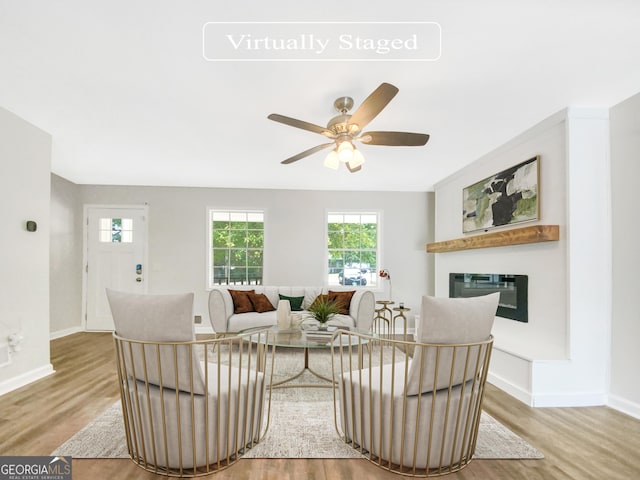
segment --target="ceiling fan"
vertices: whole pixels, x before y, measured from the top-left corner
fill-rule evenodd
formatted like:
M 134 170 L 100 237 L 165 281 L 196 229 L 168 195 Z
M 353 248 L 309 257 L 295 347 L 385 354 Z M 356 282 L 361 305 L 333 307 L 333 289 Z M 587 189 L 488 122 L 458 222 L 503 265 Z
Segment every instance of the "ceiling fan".
M 363 132 L 364 127 L 380 113 L 398 92 L 398 88 L 388 83 L 383 83 L 372 92 L 352 114 L 348 114 L 354 103 L 351 97 L 341 97 L 334 101 L 334 106 L 340 114 L 330 119 L 326 127 L 317 125 L 278 114 L 269 114 L 268 119 L 287 125 L 320 134 L 333 141 L 321 144 L 281 161 L 282 164 L 290 164 L 329 147 L 334 147 L 325 160 L 324 165 L 331 168 L 337 169 L 342 161 L 352 173 L 359 171 L 364 163 L 364 157 L 355 147 L 354 142 L 359 142 L 370 145 L 403 146 L 424 146 L 429 139 L 429 135 L 417 133 L 385 131 L 375 131 Z

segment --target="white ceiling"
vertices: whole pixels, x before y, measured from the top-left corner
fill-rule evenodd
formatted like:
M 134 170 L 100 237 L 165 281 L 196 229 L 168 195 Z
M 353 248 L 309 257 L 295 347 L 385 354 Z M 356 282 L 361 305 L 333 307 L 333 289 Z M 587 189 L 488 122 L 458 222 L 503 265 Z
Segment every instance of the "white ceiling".
M 0 0 L 0 105 L 53 135 L 52 171 L 76 183 L 347 190 L 393 190 L 422 191 L 550 115 L 568 106 L 610 107 L 640 91 L 640 1 L 402 1 L 233 1 L 174 1 Z M 434 21 L 442 28 L 442 56 L 432 62 L 207 62 L 202 55 L 202 27 L 209 21 Z M 336 172 L 322 166 L 326 150 L 287 166 L 279 161 L 326 141 L 322 136 L 269 121 L 267 115 L 275 112 L 323 126 L 334 115 L 333 100 L 340 96 L 352 96 L 357 107 L 382 81 L 396 85 L 401 91 L 367 129 L 430 133 L 431 139 L 425 147 L 361 146 L 367 161 L 362 171 L 351 175 L 344 167 Z

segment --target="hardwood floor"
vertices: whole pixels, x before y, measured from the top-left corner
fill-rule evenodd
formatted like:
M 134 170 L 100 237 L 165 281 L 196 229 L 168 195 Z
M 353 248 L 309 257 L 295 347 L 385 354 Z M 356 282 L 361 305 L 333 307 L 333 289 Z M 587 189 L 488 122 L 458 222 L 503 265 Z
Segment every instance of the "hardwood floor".
M 564 408 L 530 408 L 489 384 L 485 401 L 486 411 L 546 454 L 544 460 L 474 460 L 464 471 L 446 477 L 452 479 L 579 479 L 621 480 L 640 478 L 640 421 L 606 407 Z M 78 333 L 51 342 L 52 363 L 57 372 L 52 376 L 0 397 L 0 455 L 47 455 L 119 398 L 111 334 L 105 333 Z M 307 459 L 241 459 L 238 463 L 209 477 L 219 479 L 272 479 L 282 480 L 356 478 L 379 479 L 404 478 L 384 471 L 364 460 L 342 459 L 311 460 Z M 75 479 L 148 479 L 163 478 L 144 471 L 127 459 L 73 459 L 73 471 Z

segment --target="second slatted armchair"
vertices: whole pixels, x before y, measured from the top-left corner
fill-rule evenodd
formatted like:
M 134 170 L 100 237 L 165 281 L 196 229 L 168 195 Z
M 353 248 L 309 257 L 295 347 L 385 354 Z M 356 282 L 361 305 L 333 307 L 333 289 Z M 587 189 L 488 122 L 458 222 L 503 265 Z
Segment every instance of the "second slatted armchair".
M 335 335 L 332 351 L 333 378 L 338 387 L 335 391 L 335 413 L 336 429 L 345 442 L 359 451 L 375 464 L 391 472 L 414 476 L 437 476 L 458 471 L 471 461 L 475 448 L 493 339 L 491 331 L 497 307 L 499 293 L 482 297 L 458 299 L 423 297 L 421 315 L 415 342 L 378 338 L 351 332 L 341 332 Z

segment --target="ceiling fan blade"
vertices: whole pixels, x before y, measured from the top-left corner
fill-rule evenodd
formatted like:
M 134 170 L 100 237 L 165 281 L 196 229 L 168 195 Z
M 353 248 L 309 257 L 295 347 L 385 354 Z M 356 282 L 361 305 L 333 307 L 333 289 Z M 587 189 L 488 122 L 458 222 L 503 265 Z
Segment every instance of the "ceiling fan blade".
M 335 145 L 334 141 L 329 143 L 325 143 L 309 149 L 286 159 L 281 162 L 283 164 L 289 164 L 311 155 L 330 146 L 334 146 Z
M 349 121 L 350 124 L 357 124 L 360 131 L 374 118 L 380 113 L 399 91 L 397 87 L 387 83 L 383 83 L 367 97 L 352 115 Z
M 359 139 L 362 143 L 370 145 L 403 146 L 422 146 L 426 144 L 429 139 L 429 135 L 416 133 L 402 132 L 376 131 L 364 132 Z
M 333 138 L 334 134 L 326 128 L 307 122 L 277 114 L 270 114 L 267 118 L 274 121 L 287 125 L 320 134 L 324 135 L 328 137 Z
M 346 162 L 345 164 L 348 169 L 351 173 L 355 173 L 361 170 L 362 168 L 362 164 L 359 165 L 353 168 L 350 166 L 349 162 Z

